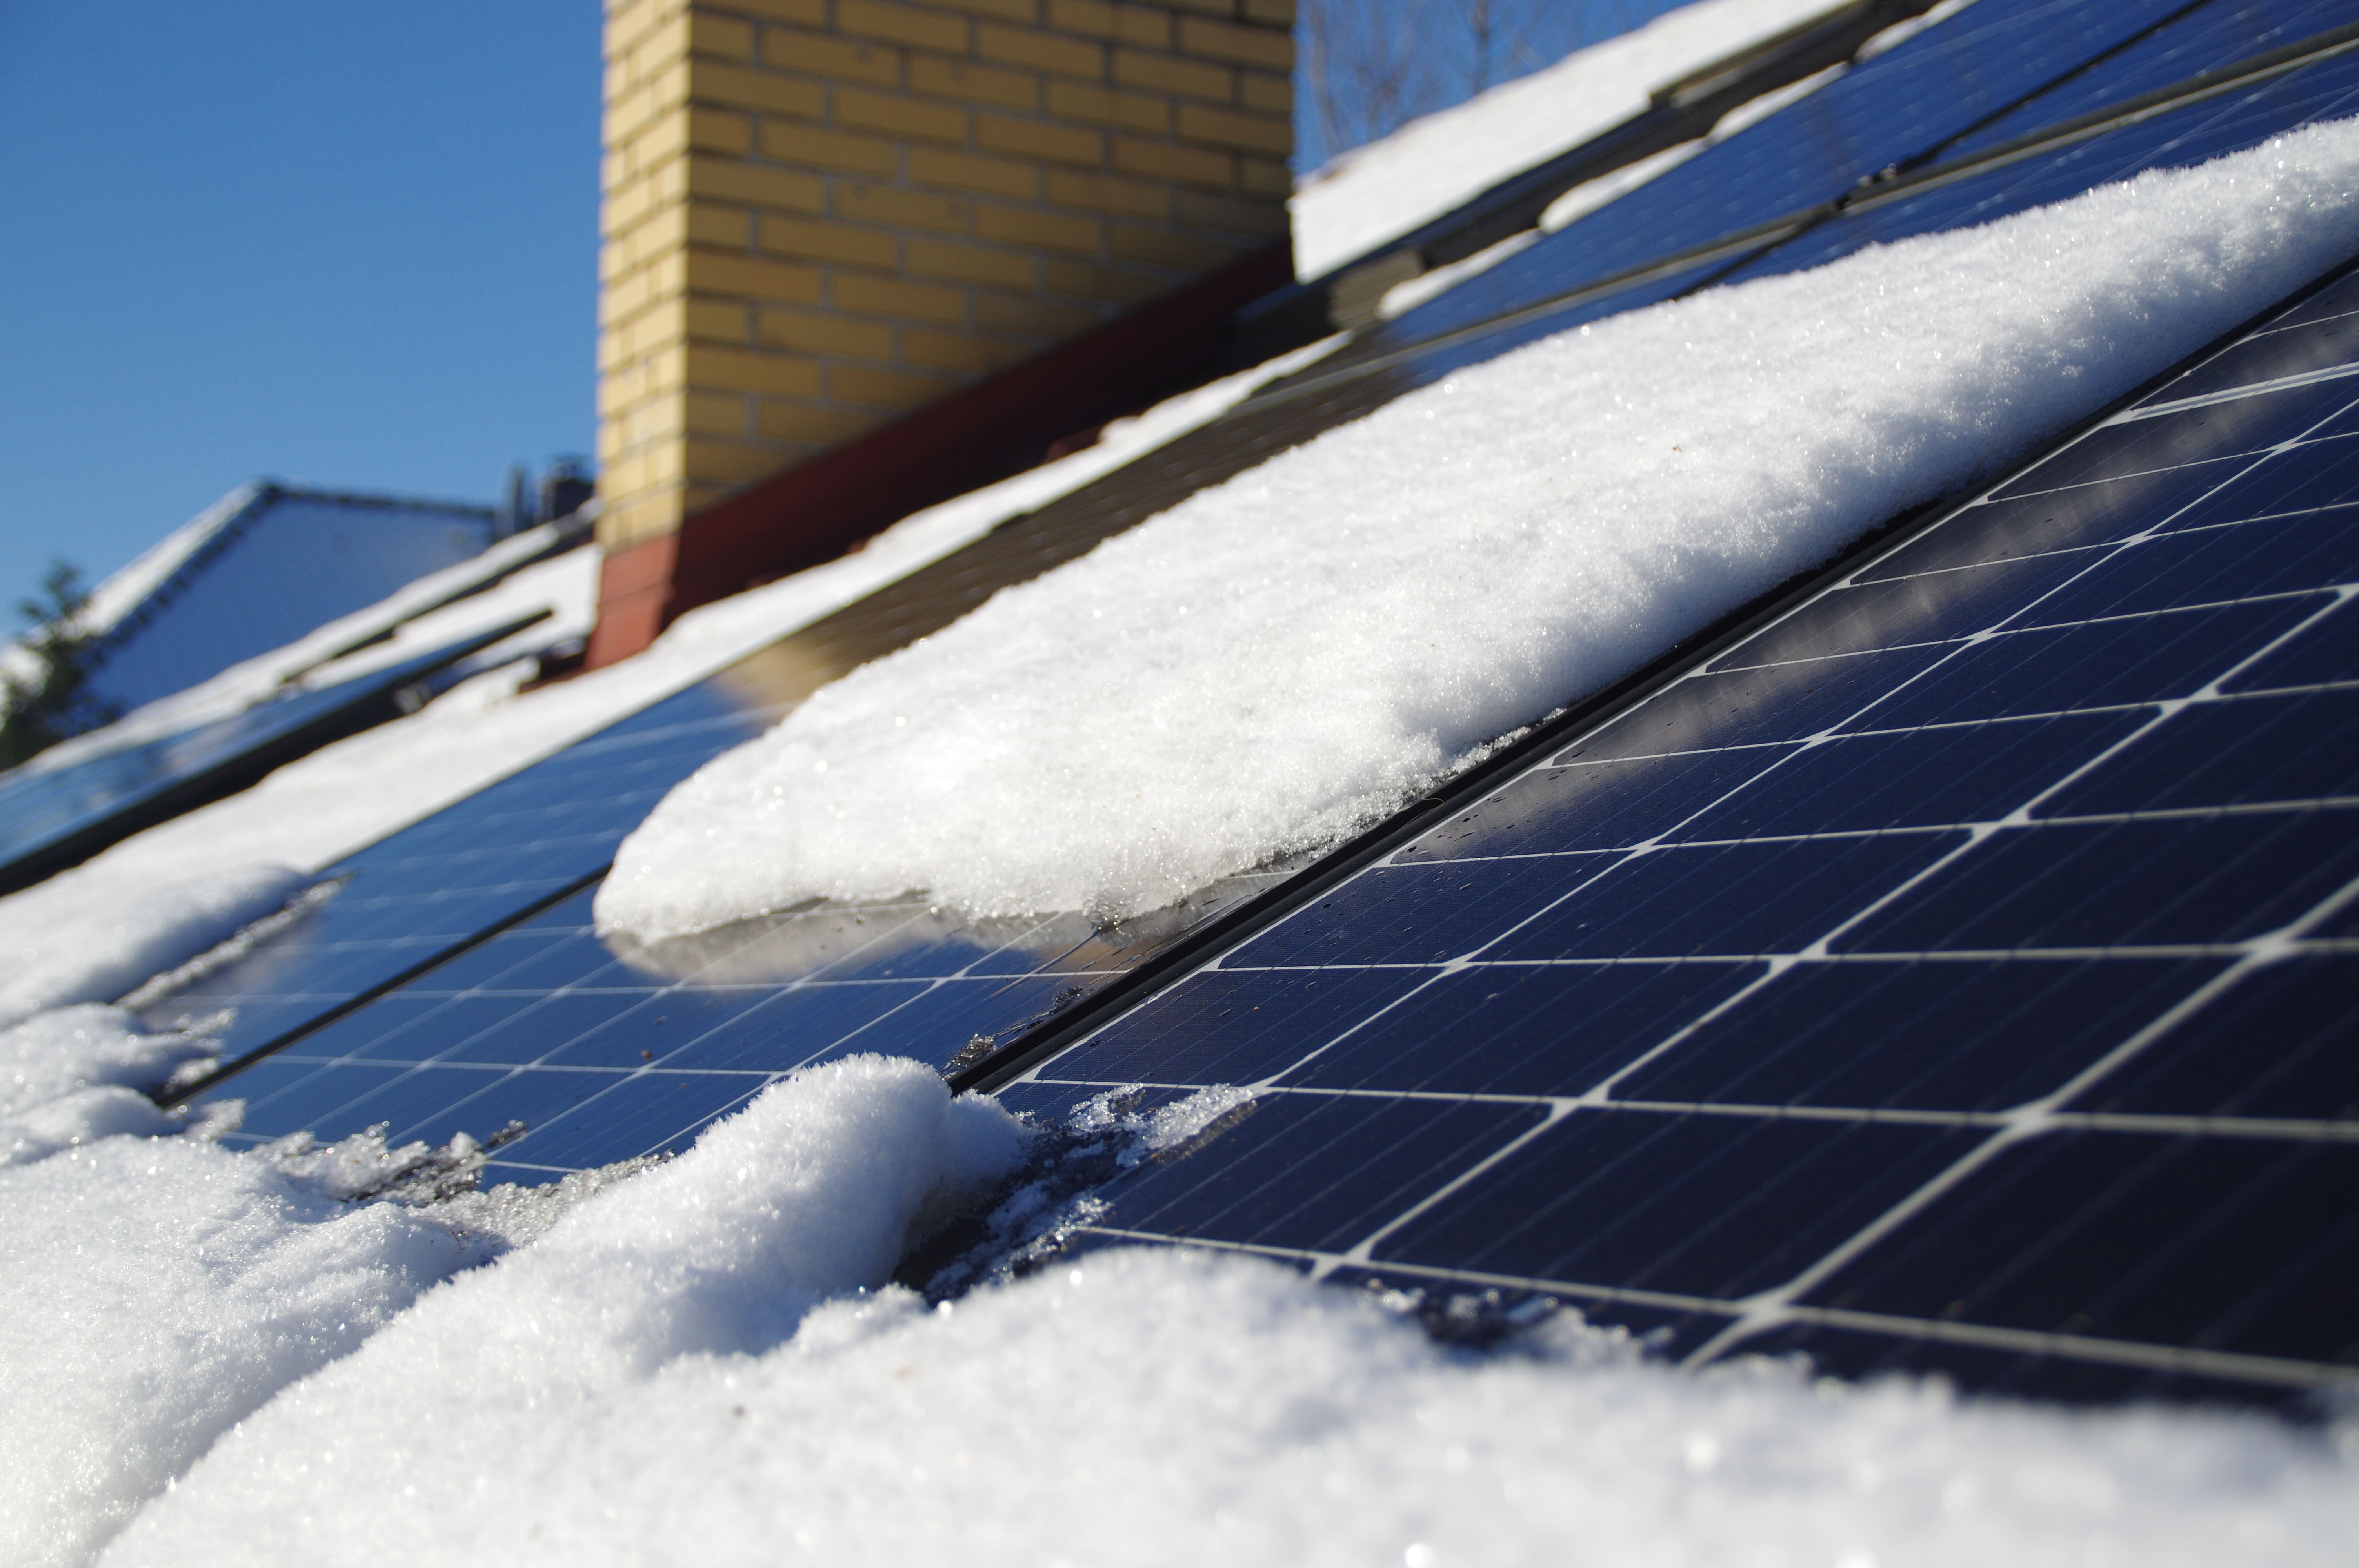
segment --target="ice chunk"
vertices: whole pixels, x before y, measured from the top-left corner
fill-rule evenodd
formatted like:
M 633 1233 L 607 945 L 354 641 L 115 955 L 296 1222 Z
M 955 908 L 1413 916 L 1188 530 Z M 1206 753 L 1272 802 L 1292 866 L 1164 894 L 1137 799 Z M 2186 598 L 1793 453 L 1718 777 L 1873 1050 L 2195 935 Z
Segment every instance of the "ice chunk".
M 646 944 L 818 897 L 886 898 L 918 888 L 973 915 L 1068 909 L 1126 915 L 1370 820 L 1498 736 L 1621 675 L 1888 518 L 1999 466 L 2347 256 L 2359 243 L 2359 124 L 2339 121 L 2190 170 L 2159 171 L 1973 230 L 1927 236 L 1595 323 L 1463 371 L 1207 491 L 1045 577 L 1003 592 L 946 631 L 853 673 L 674 790 L 625 845 L 596 903 L 600 928 Z

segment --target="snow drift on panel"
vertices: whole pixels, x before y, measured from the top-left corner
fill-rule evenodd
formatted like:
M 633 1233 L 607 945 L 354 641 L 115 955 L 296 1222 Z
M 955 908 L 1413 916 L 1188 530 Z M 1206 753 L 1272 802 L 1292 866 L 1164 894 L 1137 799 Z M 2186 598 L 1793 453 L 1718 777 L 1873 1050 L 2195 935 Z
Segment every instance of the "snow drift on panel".
M 234 1433 L 120 1543 L 120 1561 L 315 1561 L 322 1551 L 373 1562 L 387 1548 L 421 1561 L 508 1561 L 484 1535 L 489 1514 L 540 1517 L 539 1497 L 563 1490 L 577 1434 L 600 1446 L 661 1400 L 649 1388 L 671 1365 L 706 1366 L 774 1347 L 822 1300 L 883 1284 L 929 1206 L 965 1197 L 1011 1169 L 1023 1151 L 1021 1126 L 989 1099 L 951 1099 L 938 1075 L 917 1062 L 865 1056 L 832 1064 L 776 1085 L 741 1113 L 706 1129 L 690 1153 L 579 1205 L 532 1245 L 424 1300 L 350 1357 L 290 1391 Z M 694 1555 L 709 1543 L 692 1528 L 673 1545 Z M 611 1538 L 625 1557 L 649 1549 Z
M 919 888 L 976 915 L 1074 908 L 1116 916 L 1158 907 L 1217 877 L 1335 837 L 1386 810 L 1498 736 L 1618 676 L 1891 516 L 1986 472 L 2311 278 L 2359 245 L 2359 122 L 2314 128 L 2192 170 L 2161 171 L 1971 231 L 1936 234 L 1602 321 L 1462 372 L 1207 491 L 1040 579 L 1006 590 L 944 633 L 857 671 L 677 788 L 624 846 L 597 904 L 601 929 L 650 942 L 821 895 L 878 898 Z
M 0 901 L 0 1027 L 43 1010 L 118 999 L 156 973 L 174 968 L 227 938 L 243 926 L 280 908 L 305 880 L 281 864 L 228 861 L 200 875 L 166 878 L 86 863 Z
M 1297 276 L 1315 278 L 1457 207 L 1484 190 L 1580 144 L 1647 108 L 1652 90 L 1833 8 L 1831 0 L 1699 0 L 1450 109 L 1419 118 L 1380 140 L 1338 155 L 1303 180 L 1290 201 Z
M 1756 1363 L 1690 1379 L 1640 1360 L 1628 1340 L 1561 1316 L 1500 1355 L 1454 1354 L 1360 1293 L 1318 1287 L 1275 1265 L 1196 1253 L 1104 1253 L 932 1312 L 900 1287 L 819 1306 L 778 1348 L 658 1329 L 626 1310 L 620 1327 L 552 1310 L 556 1266 L 520 1282 L 529 1250 L 429 1298 L 364 1349 L 250 1420 L 123 1535 L 109 1564 L 463 1561 L 521 1564 L 1150 1564 L 1338 1565 L 1779 1563 L 1818 1566 L 2330 1563 L 2344 1560 L 2359 1515 L 2351 1465 L 2328 1442 L 2257 1417 L 2065 1412 L 1954 1400 L 1940 1385 L 1817 1386 L 1797 1367 Z M 560 1325 L 584 1337 L 584 1373 L 531 1342 Z

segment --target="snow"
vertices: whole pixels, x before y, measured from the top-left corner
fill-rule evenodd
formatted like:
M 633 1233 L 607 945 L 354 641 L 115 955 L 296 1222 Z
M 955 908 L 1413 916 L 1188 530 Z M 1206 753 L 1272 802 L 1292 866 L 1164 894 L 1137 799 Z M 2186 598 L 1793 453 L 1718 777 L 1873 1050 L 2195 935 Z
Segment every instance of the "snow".
M 1306 365 L 1335 346 L 1331 340 L 1183 395 L 1107 427 L 1098 445 L 916 514 L 839 560 L 688 614 L 636 658 L 527 694 L 518 692 L 533 665 L 515 663 L 464 681 L 411 717 L 377 727 L 281 768 L 250 789 L 149 829 L 37 886 L 0 900 L 0 1025 L 43 1008 L 116 1000 L 150 976 L 189 960 L 281 904 L 308 876 L 668 695 L 1213 418 L 1267 381 Z M 392 658 L 499 623 L 538 602 L 559 609 L 558 630 L 586 625 L 594 600 L 597 552 L 586 548 L 516 572 L 496 587 L 408 622 L 383 657 Z M 306 655 L 284 651 L 254 662 L 269 683 Z M 383 643 L 320 674 L 378 658 Z M 321 634 L 297 647 L 341 646 Z
M 596 903 L 600 929 L 647 944 L 816 897 L 887 898 L 919 889 L 974 916 L 1075 909 L 1118 917 L 1164 905 L 1216 878 L 1338 837 L 1386 812 L 1500 736 L 1626 671 L 1904 509 L 1951 491 L 2141 381 L 2348 254 L 2359 241 L 2359 123 L 2340 122 L 2191 170 L 2162 171 L 1971 231 L 1931 235 L 1591 324 L 1471 368 L 1237 476 L 821 691 L 765 736 L 717 759 L 673 792 L 623 846 Z
M 1456 208 L 1473 196 L 1595 136 L 1647 108 L 1652 90 L 1832 9 L 1829 0 L 1701 0 L 1658 17 L 1640 28 L 1576 52 L 1552 66 L 1490 90 L 1458 106 L 1419 119 L 1384 138 L 1338 156 L 1301 182 L 1290 202 L 1298 277 L 1317 278 Z
M 0 1561 L 20 1565 L 79 1563 L 226 1430 L 289 1383 L 355 1348 L 433 1282 L 537 1237 L 568 1208 L 636 1167 L 578 1175 L 549 1188 L 472 1190 L 483 1156 L 473 1145 L 390 1150 L 373 1133 L 322 1149 L 299 1137 L 253 1153 L 230 1154 L 208 1140 L 235 1123 L 235 1111 L 203 1119 L 160 1110 L 147 1094 L 208 1057 L 209 1043 L 185 1034 L 150 1033 L 121 1010 L 87 1005 L 49 1012 L 0 1033 L 0 1357 L 9 1397 L 0 1411 Z
M 1955 1399 L 1940 1382 L 1817 1383 L 1793 1363 L 1752 1361 L 1689 1378 L 1644 1358 L 1632 1338 L 1556 1313 L 1488 1354 L 1438 1345 L 1394 1299 L 1318 1286 L 1275 1264 L 1201 1252 L 1104 1251 L 936 1307 L 885 1278 L 928 1206 L 987 1184 L 1023 1152 L 1024 1135 L 986 1099 L 954 1099 L 918 1064 L 863 1057 L 790 1078 L 677 1160 L 576 1204 L 535 1241 L 419 1298 L 350 1354 L 299 1380 L 239 1424 L 143 1509 L 104 1554 L 108 1565 L 482 1560 L 505 1563 L 1765 1563 L 1862 1564 L 2341 1563 L 2359 1518 L 2350 1429 L 2308 1433 L 2265 1418 L 2147 1411 L 2074 1413 Z
M 258 856 L 195 873 L 159 877 L 138 866 L 84 865 L 0 900 L 0 1028 L 44 1010 L 117 999 L 159 971 L 174 968 L 281 907 L 304 881 L 298 871 Z

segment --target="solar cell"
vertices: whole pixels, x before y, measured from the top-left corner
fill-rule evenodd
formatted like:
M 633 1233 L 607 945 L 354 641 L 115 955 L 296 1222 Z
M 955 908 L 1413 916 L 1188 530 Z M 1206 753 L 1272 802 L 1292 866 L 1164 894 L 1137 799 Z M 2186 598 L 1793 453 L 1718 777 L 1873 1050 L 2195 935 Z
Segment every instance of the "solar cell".
M 2350 1202 L 2359 1082 L 2339 1049 L 2359 1008 L 2342 928 L 2359 916 L 2359 708 L 2342 604 L 2359 586 L 2340 471 L 2359 382 L 2308 379 L 2343 351 L 2285 340 L 2340 332 L 2348 280 L 2285 312 L 1925 529 L 1875 554 L 1623 712 L 1549 744 L 1447 815 L 1019 1074 L 1008 1099 L 1051 1117 L 1093 1097 L 1239 1085 L 1252 1094 L 1208 1139 L 1103 1184 L 1071 1246 L 1152 1238 L 1258 1250 L 1346 1281 L 1568 1301 L 1705 1360 L 1754 1348 L 1810 1351 L 1835 1371 L 1940 1368 L 1973 1383 L 2037 1393 L 2272 1397 L 2346 1377 L 2359 1219 Z

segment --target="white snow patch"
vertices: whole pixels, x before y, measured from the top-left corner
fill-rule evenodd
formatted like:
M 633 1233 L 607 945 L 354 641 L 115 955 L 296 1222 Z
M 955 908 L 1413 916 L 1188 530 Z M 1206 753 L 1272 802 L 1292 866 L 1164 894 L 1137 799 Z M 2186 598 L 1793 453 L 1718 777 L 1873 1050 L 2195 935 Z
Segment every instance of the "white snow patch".
M 84 1005 L 42 1013 L 0 1032 L 0 1166 L 26 1163 L 105 1137 L 125 1134 L 151 1136 L 179 1132 L 189 1124 L 160 1110 L 149 1097 L 182 1069 L 201 1066 L 212 1055 L 212 1043 L 187 1034 L 147 1032 L 127 1014 L 110 1007 Z
M 2359 123 L 2337 122 L 2193 170 L 2161 171 L 1971 231 L 1931 235 L 1594 323 L 1460 373 L 1205 492 L 1040 579 L 1006 590 L 947 631 L 854 672 L 675 789 L 624 846 L 596 904 L 600 928 L 647 944 L 817 897 L 886 898 L 916 889 L 977 916 L 1064 909 L 1131 915 L 1284 852 L 1329 841 L 1392 807 L 1500 734 L 1612 679 L 1894 514 L 1986 472 L 2343 259 L 2359 242 Z
M 557 1292 L 546 1242 L 429 1298 L 351 1359 L 296 1388 L 234 1433 L 120 1538 L 108 1564 L 375 1563 L 384 1555 L 509 1563 L 1261 1564 L 1646 1563 L 1991 1564 L 2341 1563 L 2359 1519 L 2348 1453 L 2261 1418 L 2056 1411 L 1956 1400 L 1939 1384 L 1816 1385 L 1795 1366 L 1757 1362 L 1692 1379 L 1642 1362 L 1628 1339 L 1560 1316 L 1505 1353 L 1478 1357 L 1446 1350 L 1364 1295 L 1316 1286 L 1275 1265 L 1200 1253 L 1111 1252 L 934 1311 L 897 1286 L 821 1306 L 775 1349 L 759 1335 L 653 1327 L 636 1304 L 592 1316 L 584 1297 L 609 1298 L 593 1276 Z M 785 1273 L 748 1239 L 735 1253 L 757 1277 Z M 585 1236 L 600 1210 L 586 1205 L 569 1224 Z M 623 1190 L 650 1196 L 659 1175 Z
M 353 1356 L 287 1393 L 225 1439 L 122 1541 L 114 1561 L 263 1559 L 339 1551 L 375 1556 L 389 1545 L 425 1560 L 506 1558 L 509 1547 L 487 1544 L 485 1511 L 540 1518 L 545 1487 L 560 1487 L 580 1439 L 598 1447 L 655 1404 L 675 1369 L 739 1364 L 786 1341 L 820 1302 L 883 1285 L 915 1227 L 1012 1170 L 1027 1141 L 1021 1125 L 988 1099 L 951 1098 L 937 1074 L 917 1062 L 865 1056 L 831 1064 L 775 1085 L 744 1111 L 707 1129 L 688 1154 L 579 1205 L 531 1245 L 425 1299 Z M 593 1531 L 625 1557 L 652 1548 L 603 1509 Z M 695 1555 L 715 1543 L 698 1530 L 664 1548 Z
M 1652 90 L 1832 9 L 1828 0 L 1701 0 L 1450 109 L 1419 119 L 1377 141 L 1337 156 L 1301 182 L 1290 201 L 1297 276 L 1316 278 L 1453 209 L 1482 191 L 1590 139 L 1647 108 Z
M 183 963 L 284 905 L 304 880 L 297 871 L 264 859 L 271 852 L 265 841 L 253 845 L 254 860 L 227 857 L 196 875 L 158 873 L 142 868 L 88 863 L 0 900 L 0 1027 L 46 1010 L 118 999 L 152 975 Z

